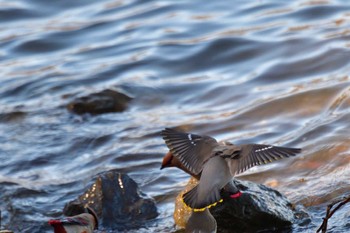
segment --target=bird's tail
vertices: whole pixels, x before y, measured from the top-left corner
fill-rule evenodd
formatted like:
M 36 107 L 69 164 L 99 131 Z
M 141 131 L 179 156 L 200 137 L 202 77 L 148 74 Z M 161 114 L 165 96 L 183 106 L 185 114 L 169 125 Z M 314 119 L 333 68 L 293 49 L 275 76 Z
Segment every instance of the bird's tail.
M 201 200 L 198 197 L 198 185 L 183 195 L 183 202 L 184 202 L 186 206 L 190 207 L 194 211 L 203 211 L 207 208 L 213 207 L 214 206 L 218 203 L 223 201 L 220 194 L 220 190 L 219 189 L 215 189 L 208 193 L 206 197 Z

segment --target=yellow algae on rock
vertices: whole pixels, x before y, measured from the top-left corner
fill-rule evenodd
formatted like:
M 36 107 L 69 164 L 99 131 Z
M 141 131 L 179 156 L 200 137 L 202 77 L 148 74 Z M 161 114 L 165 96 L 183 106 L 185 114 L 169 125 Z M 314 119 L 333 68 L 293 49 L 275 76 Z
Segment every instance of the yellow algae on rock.
M 175 200 L 175 208 L 173 217 L 176 225 L 181 228 L 185 228 L 187 222 L 192 213 L 191 208 L 187 207 L 184 203 L 182 199 L 182 195 L 190 190 L 198 184 L 198 180 L 193 177 L 192 176 L 184 189 L 184 190 L 179 193 Z

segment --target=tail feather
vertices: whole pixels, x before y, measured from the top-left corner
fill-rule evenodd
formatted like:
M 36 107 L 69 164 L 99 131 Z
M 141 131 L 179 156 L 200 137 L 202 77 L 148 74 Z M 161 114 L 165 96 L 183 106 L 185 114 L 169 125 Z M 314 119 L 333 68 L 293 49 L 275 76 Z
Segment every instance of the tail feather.
M 207 208 L 209 208 L 216 205 L 218 202 L 222 202 L 222 200 L 219 189 L 214 189 L 210 192 L 208 194 L 205 198 L 199 199 L 198 194 L 198 185 L 183 195 L 183 201 L 185 205 L 193 209 L 193 211 L 203 211 Z

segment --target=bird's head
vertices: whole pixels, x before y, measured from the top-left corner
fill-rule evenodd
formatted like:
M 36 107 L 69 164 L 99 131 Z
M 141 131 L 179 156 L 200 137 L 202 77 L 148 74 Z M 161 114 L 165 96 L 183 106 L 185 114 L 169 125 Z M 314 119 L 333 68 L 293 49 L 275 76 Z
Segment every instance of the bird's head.
M 173 163 L 173 158 L 174 158 L 171 152 L 169 151 L 163 158 L 162 165 L 161 163 L 161 168 L 159 169 L 162 169 L 168 167 L 174 167 L 177 165 Z
M 185 167 L 180 161 L 177 157 L 173 156 L 173 154 L 169 151 L 163 158 L 162 164 L 160 169 L 171 167 L 176 167 L 182 170 L 188 174 L 198 179 L 200 178 L 200 174 L 196 175 L 194 174 Z

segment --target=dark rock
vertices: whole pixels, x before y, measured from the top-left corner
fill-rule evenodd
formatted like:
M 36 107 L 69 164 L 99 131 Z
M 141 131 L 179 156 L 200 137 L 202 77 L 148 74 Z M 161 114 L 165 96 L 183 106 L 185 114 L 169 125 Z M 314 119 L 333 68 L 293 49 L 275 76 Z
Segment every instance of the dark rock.
M 242 196 L 238 198 L 232 199 L 226 193 L 222 193 L 224 199 L 223 203 L 210 209 L 217 222 L 218 228 L 218 232 L 260 232 L 271 232 L 276 231 L 281 232 L 285 231 L 287 232 L 291 231 L 291 227 L 295 219 L 295 213 L 292 205 L 287 198 L 277 191 L 261 184 L 257 184 L 247 181 L 234 180 L 234 182 L 238 188 L 242 191 Z
M 228 193 L 223 190 L 221 193 L 224 201 L 209 209 L 217 222 L 217 232 L 223 233 L 258 232 L 292 232 L 293 226 L 297 225 L 301 226 L 310 223 L 310 218 L 305 209 L 299 206 L 293 206 L 287 198 L 277 191 L 264 185 L 255 183 L 248 181 L 242 181 L 234 179 L 233 181 L 237 187 L 242 193 L 240 197 L 232 199 L 228 196 L 233 193 Z M 189 218 L 192 213 L 190 208 L 186 207 L 183 203 L 182 199 L 182 195 L 193 188 L 199 182 L 192 177 L 186 187 L 177 197 L 175 204 L 175 211 L 174 215 L 175 223 L 180 227 L 184 228 Z
M 69 216 L 73 216 L 81 214 L 86 212 L 86 208 L 85 208 L 84 204 L 79 201 L 73 201 L 66 204 L 63 210 L 64 215 Z
M 0 113 L 0 122 L 4 122 L 4 123 L 20 121 L 24 119 L 27 114 L 26 112 L 20 111 L 14 111 L 12 112 L 4 113 Z
M 158 216 L 156 206 L 154 200 L 148 197 L 140 191 L 135 181 L 131 179 L 128 175 L 120 173 L 116 171 L 108 171 L 108 172 L 100 174 L 95 181 L 78 199 L 71 202 L 66 205 L 65 210 L 73 209 L 69 205 L 76 205 L 77 201 L 81 203 L 85 206 L 88 206 L 96 212 L 99 220 L 99 226 L 104 229 L 126 230 L 129 229 L 142 226 L 146 220 L 152 219 Z
M 78 201 L 73 201 L 65 205 L 63 212 L 66 216 L 76 216 L 84 213 L 88 213 L 90 214 L 94 217 L 95 221 L 95 228 L 98 229 L 99 219 L 96 213 L 93 209 L 88 206 L 84 207 L 86 206 L 82 203 Z
M 114 90 L 106 89 L 106 90 L 86 96 L 78 98 L 67 105 L 67 109 L 77 114 L 82 114 L 86 113 L 95 114 L 100 114 L 112 112 L 120 112 L 124 111 L 127 107 L 132 98 L 125 94 L 118 92 Z

